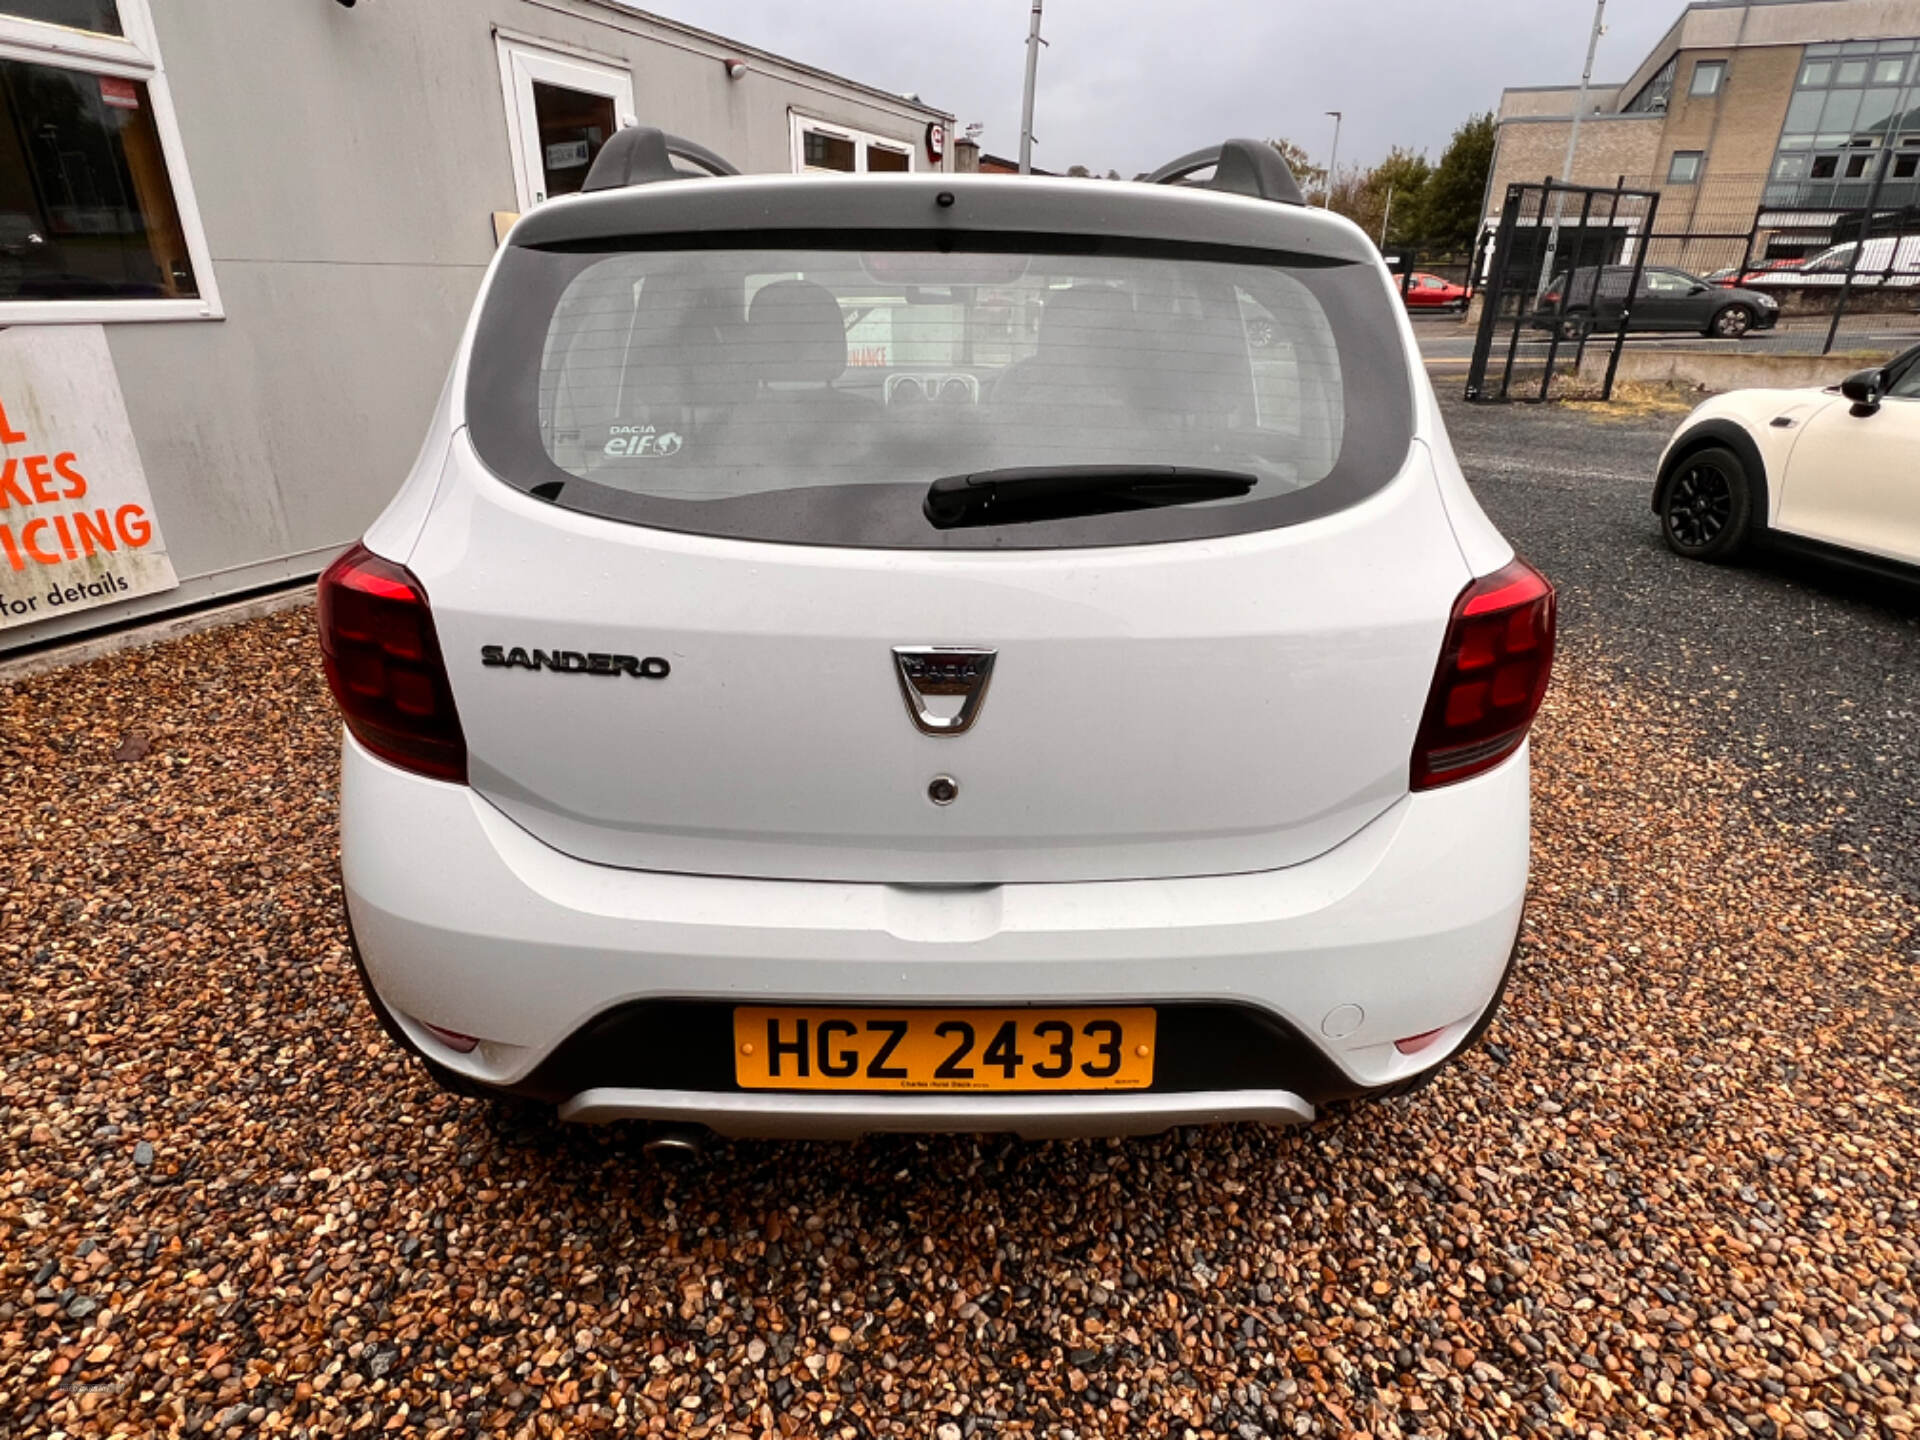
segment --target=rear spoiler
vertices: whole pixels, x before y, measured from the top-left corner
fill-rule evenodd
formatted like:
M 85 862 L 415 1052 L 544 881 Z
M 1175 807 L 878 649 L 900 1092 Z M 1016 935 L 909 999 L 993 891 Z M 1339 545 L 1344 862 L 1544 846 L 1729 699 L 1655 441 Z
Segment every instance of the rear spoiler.
M 736 176 L 740 171 L 709 148 L 650 126 L 634 126 L 619 130 L 601 147 L 581 187 L 583 192 L 603 191 L 662 181 L 697 178 L 674 164 L 675 159 L 687 160 L 714 176 Z
M 618 131 L 602 146 L 583 184 L 582 192 L 597 192 L 651 183 L 697 177 L 674 163 L 684 160 L 715 176 L 739 175 L 738 169 L 709 148 L 650 126 L 633 126 Z M 1229 139 L 1221 144 L 1196 150 L 1167 163 L 1146 177 L 1146 184 L 1188 184 L 1188 177 L 1211 166 L 1214 175 L 1202 183 L 1208 189 L 1304 207 L 1305 197 L 1285 160 L 1271 143 L 1250 139 Z
M 1146 176 L 1147 183 L 1176 184 L 1185 182 L 1186 177 L 1211 165 L 1215 174 L 1204 183 L 1207 188 L 1302 207 L 1306 200 L 1288 164 L 1271 143 L 1250 139 L 1229 139 L 1220 145 L 1199 149 L 1166 164 Z

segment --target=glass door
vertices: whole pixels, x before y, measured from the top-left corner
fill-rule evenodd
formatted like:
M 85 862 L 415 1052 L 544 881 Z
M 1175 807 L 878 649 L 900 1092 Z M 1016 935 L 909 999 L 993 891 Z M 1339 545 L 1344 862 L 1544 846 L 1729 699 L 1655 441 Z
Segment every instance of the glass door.
M 500 51 L 517 193 L 521 210 L 530 209 L 553 196 L 578 192 L 601 146 L 618 129 L 635 123 L 632 83 L 629 73 L 613 64 L 599 63 L 502 39 Z

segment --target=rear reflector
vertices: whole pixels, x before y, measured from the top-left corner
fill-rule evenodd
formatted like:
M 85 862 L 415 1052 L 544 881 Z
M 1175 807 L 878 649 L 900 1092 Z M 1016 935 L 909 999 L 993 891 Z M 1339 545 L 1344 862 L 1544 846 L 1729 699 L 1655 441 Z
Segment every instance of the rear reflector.
M 1492 768 L 1520 747 L 1547 690 L 1555 643 L 1555 595 L 1550 583 L 1517 558 L 1501 570 L 1471 582 L 1456 601 L 1411 762 L 1410 787 L 1418 791 L 1453 783 Z
M 1441 1027 L 1397 1040 L 1394 1043 L 1397 1051 L 1405 1055 L 1413 1055 L 1429 1047 L 1443 1032 L 1445 1027 Z
M 408 570 L 355 545 L 325 570 L 318 585 L 318 624 L 327 680 L 349 730 L 364 748 L 397 767 L 433 778 L 464 783 L 467 777 L 466 748 L 425 592 Z
M 476 1037 L 450 1030 L 422 1021 L 421 1025 L 439 1041 L 453 1051 L 464 1054 L 472 1052 L 479 1043 Z

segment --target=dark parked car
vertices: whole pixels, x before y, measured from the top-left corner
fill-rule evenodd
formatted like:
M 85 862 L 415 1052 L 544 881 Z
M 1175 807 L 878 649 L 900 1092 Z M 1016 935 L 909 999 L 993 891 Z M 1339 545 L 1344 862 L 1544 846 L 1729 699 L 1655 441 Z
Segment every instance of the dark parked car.
M 1776 299 L 1756 291 L 1718 286 L 1687 272 L 1663 267 L 1644 268 L 1629 311 L 1629 331 L 1676 331 L 1731 338 L 1774 327 L 1780 311 Z M 1555 276 L 1540 296 L 1531 322 L 1534 329 L 1555 330 L 1566 340 L 1596 331 L 1613 331 L 1619 325 L 1624 299 L 1633 280 L 1632 266 L 1581 267 Z

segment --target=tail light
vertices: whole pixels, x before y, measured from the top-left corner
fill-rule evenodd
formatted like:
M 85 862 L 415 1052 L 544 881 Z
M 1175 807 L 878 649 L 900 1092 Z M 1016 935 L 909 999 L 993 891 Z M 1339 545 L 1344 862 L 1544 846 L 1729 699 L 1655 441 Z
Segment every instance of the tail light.
M 1562 299 L 1559 290 L 1550 290 L 1542 294 L 1541 299 L 1542 304 L 1546 306 L 1556 305 Z
M 425 591 L 408 570 L 355 545 L 325 570 L 318 585 L 318 623 L 327 681 L 350 732 L 367 750 L 397 767 L 434 778 L 464 783 L 467 777 L 466 749 Z
M 1472 582 L 1456 600 L 1411 761 L 1411 789 L 1424 790 L 1460 781 L 1495 766 L 1520 746 L 1547 691 L 1555 643 L 1555 595 L 1550 582 L 1518 558 L 1499 571 Z

